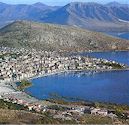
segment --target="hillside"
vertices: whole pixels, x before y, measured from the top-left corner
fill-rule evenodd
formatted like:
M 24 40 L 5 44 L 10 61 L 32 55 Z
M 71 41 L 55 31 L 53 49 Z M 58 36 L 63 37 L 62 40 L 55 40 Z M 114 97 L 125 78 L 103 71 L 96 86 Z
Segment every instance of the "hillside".
M 37 23 L 33 22 L 23 21 L 16 21 L 1 29 L 0 32 L 0 44 L 1 46 L 18 47 L 23 47 L 40 49 L 45 50 L 55 50 L 60 51 L 58 50 L 69 51 L 85 51 L 92 50 L 96 51 L 105 50 L 124 50 L 129 49 L 129 41 L 124 40 L 111 37 L 103 34 L 82 29 L 78 28 L 65 26 L 48 24 Z
M 0 109 L 1 114 L 0 115 L 0 124 L 78 124 L 78 122 L 74 121 L 76 120 L 69 120 L 55 119 L 48 113 L 47 115 L 47 113 L 41 114 L 33 113 L 25 111 L 13 110 L 4 109 Z M 92 124 L 90 123 L 95 124 L 106 124 L 104 123 L 108 124 L 112 124 L 114 123 L 110 118 L 106 117 L 102 117 L 98 115 L 99 116 L 86 115 L 86 116 L 81 118 L 84 120 L 79 123 L 81 124 Z
M 1 114 L 0 115 L 0 124 L 57 124 L 65 122 L 57 119 L 53 119 L 52 117 L 50 117 L 43 115 L 39 114 L 26 111 L 22 110 L 16 110 L 4 109 L 0 109 Z M 67 122 L 70 123 L 70 122 L 71 121 Z
M 42 113 L 37 113 L 33 111 L 28 111 L 28 108 L 21 105 L 10 103 L 12 102 L 6 102 L 2 100 L 0 100 L 0 124 L 73 124 L 78 123 L 74 120 L 65 120 L 53 118 L 53 115 L 48 112 Z M 111 119 L 107 117 L 96 116 L 88 115 L 85 118 L 84 116 L 85 122 L 86 123 L 96 123 L 100 124 L 105 123 L 112 123 Z M 80 124 L 82 122 L 81 120 Z

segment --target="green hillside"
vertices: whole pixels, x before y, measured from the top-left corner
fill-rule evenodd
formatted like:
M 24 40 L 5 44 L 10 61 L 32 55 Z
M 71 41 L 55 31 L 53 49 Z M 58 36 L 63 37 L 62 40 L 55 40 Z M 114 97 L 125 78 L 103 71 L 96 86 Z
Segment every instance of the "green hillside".
M 55 50 L 60 51 L 58 50 L 69 51 L 86 51 L 91 50 L 95 51 L 112 50 L 125 50 L 129 49 L 129 41 L 112 37 L 111 36 L 107 36 L 101 33 L 93 32 L 86 30 L 78 28 L 65 26 L 59 25 L 45 24 L 33 22 L 23 21 L 17 21 L 15 22 L 10 24 L 1 29 L 0 30 L 0 45 L 3 46 L 13 47 L 20 48 L 24 47 L 28 48 L 32 48 L 46 50 Z

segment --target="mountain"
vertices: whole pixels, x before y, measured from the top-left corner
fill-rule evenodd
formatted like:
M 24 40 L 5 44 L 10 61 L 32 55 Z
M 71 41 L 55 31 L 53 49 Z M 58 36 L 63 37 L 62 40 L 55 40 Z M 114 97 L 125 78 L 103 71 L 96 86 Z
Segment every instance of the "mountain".
M 115 20 L 115 17 L 111 17 L 107 12 L 108 12 L 107 8 L 100 4 L 94 3 L 81 3 L 77 2 L 75 3 L 71 3 L 67 5 L 62 8 L 58 9 L 57 11 L 53 12 L 47 16 L 51 16 L 49 17 L 53 18 L 53 16 L 56 16 L 58 22 L 58 17 L 62 13 L 64 16 L 65 14 L 67 18 L 72 18 L 76 17 L 76 18 L 89 20 L 92 19 L 103 21 L 111 21 Z M 62 23 L 64 23 L 63 21 Z
M 71 51 L 75 52 L 80 51 L 87 51 L 91 50 L 95 51 L 106 50 L 124 50 L 129 49 L 129 41 L 120 39 L 114 38 L 110 36 L 107 36 L 101 33 L 95 32 L 93 32 L 79 28 L 72 27 L 68 26 L 57 25 L 49 24 L 38 23 L 26 21 L 16 21 L 6 26 L 0 30 L 0 45 L 2 46 L 17 47 L 17 48 L 21 47 L 28 48 L 32 48 L 46 50 L 67 51 L 71 52 Z
M 2 26 L 8 24 L 11 20 L 11 22 L 17 20 L 26 20 L 42 22 L 49 23 L 67 25 L 71 25 L 71 26 L 84 28 L 95 31 L 110 32 L 128 32 L 129 30 L 129 5 L 127 4 L 121 4 L 117 2 L 112 2 L 104 5 L 92 2 L 87 3 L 79 2 L 73 2 L 66 5 L 62 7 L 56 6 L 49 6 L 39 2 L 31 5 L 24 4 L 10 5 L 11 4 L 0 3 L 0 26 Z
M 31 5 L 23 4 L 12 5 L 3 3 L 0 3 L 0 25 L 4 25 L 9 23 L 8 22 L 16 20 L 27 20 L 40 21 L 40 18 L 42 18 L 42 16 L 45 17 L 46 13 L 53 11 L 59 8 L 60 7 L 53 6 L 55 7 L 48 6 L 44 4 L 40 3 L 36 3 Z
M 38 2 L 32 5 L 32 6 L 40 9 L 43 10 L 51 9 L 51 7 L 40 2 Z
M 32 6 L 36 7 L 42 10 L 49 10 L 47 9 L 52 10 L 53 10 L 53 11 L 60 8 L 60 6 L 49 6 L 44 4 L 40 2 L 38 2 L 32 5 Z
M 121 4 L 115 1 L 114 1 L 112 2 L 111 2 L 107 4 L 106 5 L 106 6 L 113 7 L 129 7 L 129 5 L 127 4 Z
M 116 3 L 114 6 L 110 6 L 114 4 L 112 3 L 113 4 L 104 5 L 96 3 L 89 3 L 73 2 L 61 8 L 60 8 L 53 12 L 49 13 L 48 14 L 45 18 L 41 19 L 45 22 L 52 23 L 70 25 L 85 28 L 98 31 L 118 31 L 116 30 L 123 31 L 128 31 L 129 29 L 129 24 L 127 23 L 125 23 L 125 21 L 129 21 L 129 8 L 128 6 L 124 6 L 120 4 L 118 5 L 120 6 L 116 6 Z

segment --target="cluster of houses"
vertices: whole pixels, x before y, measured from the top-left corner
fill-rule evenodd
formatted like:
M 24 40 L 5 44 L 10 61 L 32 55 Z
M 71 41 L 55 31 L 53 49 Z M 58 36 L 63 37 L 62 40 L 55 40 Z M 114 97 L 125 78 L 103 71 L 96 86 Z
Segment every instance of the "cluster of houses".
M 94 115 L 98 115 L 102 117 L 108 117 L 112 119 L 116 119 L 119 117 L 116 114 L 115 110 L 111 110 L 103 108 L 98 108 L 91 106 L 87 106 L 71 105 L 63 105 L 54 103 L 50 103 L 49 105 L 43 103 L 43 102 L 36 99 L 27 95 L 26 93 L 22 92 L 16 92 L 12 93 L 3 95 L 5 94 L 3 94 L 2 98 L 4 101 L 11 102 L 15 104 L 23 105 L 24 107 L 28 108 L 29 111 L 33 111 L 41 113 L 46 113 L 44 112 L 51 114 L 52 117 L 56 119 L 69 120 L 77 120 L 78 122 L 79 117 L 86 115 L 84 114 Z M 126 110 L 125 114 L 126 112 L 129 119 L 129 115 L 127 111 Z
M 35 98 L 30 96 L 23 92 L 17 92 L 19 91 L 10 93 L 6 94 L 3 94 L 2 97 L 3 100 L 8 102 L 12 102 L 12 103 L 21 105 L 25 107 L 30 111 L 34 111 L 42 113 L 46 112 L 50 112 L 48 113 L 51 114 L 52 117 L 56 119 L 56 118 L 66 120 L 70 120 L 74 119 L 75 120 L 79 117 L 85 115 L 85 114 L 98 115 L 105 117 L 109 117 L 113 119 L 117 118 L 117 114 L 116 116 L 115 111 L 110 111 L 112 110 L 98 108 L 91 106 L 87 106 L 71 105 L 64 105 L 53 103 L 51 103 L 48 105 L 44 103 L 42 102 L 44 101 L 39 101 L 39 100 Z
M 98 113 L 103 111 L 103 115 L 102 113 L 100 113 L 100 115 L 107 116 L 107 110 L 105 110 L 105 112 L 102 110 L 99 111 L 96 109 L 88 107 L 78 106 L 70 105 L 72 106 L 61 105 L 57 105 L 59 104 L 53 105 L 54 104 L 47 106 L 49 105 L 44 105 L 39 101 L 36 99 L 32 97 L 27 96 L 27 94 L 23 92 L 14 92 L 12 93 L 4 94 L 2 95 L 2 99 L 7 102 L 11 102 L 15 104 L 23 105 L 24 107 L 28 108 L 29 111 L 44 112 L 49 112 L 52 116 L 53 114 L 53 118 L 57 118 L 67 120 L 73 119 L 74 116 L 78 115 L 82 115 L 86 113 L 88 114 L 92 114 L 97 115 Z M 62 108 L 63 110 L 60 109 Z
M 31 110 L 38 112 L 39 112 L 43 111 L 45 107 L 42 105 L 40 101 L 30 96 L 23 92 L 12 92 L 14 93 L 4 94 L 2 95 L 2 99 L 7 102 L 12 102 L 12 103 L 21 105 L 27 108 L 28 108 L 29 111 L 33 111 Z
M 0 48 L 0 82 L 4 82 L 19 81 L 26 78 L 34 77 L 39 75 L 43 75 L 47 74 L 60 72 L 64 71 L 75 70 L 91 70 L 89 69 L 96 70 L 101 70 L 110 69 L 114 68 L 112 66 L 104 65 L 104 63 L 114 63 L 116 62 L 111 62 L 107 60 L 92 58 L 88 57 L 74 56 L 62 56 L 56 52 L 39 51 L 33 50 L 29 51 L 31 50 L 19 49 L 19 50 L 11 48 Z
M 64 105 L 65 109 L 65 110 L 50 109 L 48 108 L 45 110 L 47 111 L 54 117 L 52 118 L 56 118 L 66 120 L 70 120 L 74 119 L 72 120 L 76 120 L 81 116 L 82 116 L 86 114 L 93 115 L 98 115 L 104 117 L 108 117 L 113 119 L 117 118 L 117 115 L 113 112 L 115 111 L 112 111 L 105 109 L 98 108 L 86 106 L 77 106 L 71 105 L 73 106 L 69 106 L 65 107 Z

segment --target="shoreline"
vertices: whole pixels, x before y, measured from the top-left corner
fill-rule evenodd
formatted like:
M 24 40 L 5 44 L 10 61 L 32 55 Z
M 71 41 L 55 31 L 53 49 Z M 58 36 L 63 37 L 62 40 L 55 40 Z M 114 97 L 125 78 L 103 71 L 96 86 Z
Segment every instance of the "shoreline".
M 64 73 L 67 72 L 65 73 L 76 72 L 91 71 L 102 72 L 117 71 L 123 71 L 121 70 L 126 71 L 128 71 L 129 69 L 123 69 L 119 70 L 113 69 L 115 70 L 75 70 L 63 71 L 51 73 L 48 73 L 44 75 L 39 75 L 35 77 L 31 78 L 28 79 L 30 80 L 39 78 L 53 75 L 58 74 Z M 24 88 L 23 91 L 19 90 L 15 88 L 10 84 L 9 84 L 5 87 L 8 87 L 5 89 L 9 89 L 8 88 L 12 90 L 13 91 L 11 91 L 7 93 L 4 94 L 18 93 L 21 92 L 21 93 L 25 93 L 27 97 L 28 95 L 30 98 L 34 98 L 40 102 L 47 101 L 54 104 L 53 102 L 52 102 L 48 99 L 39 99 L 32 95 L 24 91 Z M 110 104 L 113 105 L 124 106 L 128 106 L 129 108 L 129 105 L 128 104 L 124 104 L 111 102 L 105 102 L 95 101 L 81 100 L 76 100 L 73 102 L 77 103 L 79 102 L 80 103 L 84 102 L 87 103 L 96 103 L 108 105 Z M 68 100 L 66 102 L 70 103 L 71 102 L 73 101 Z M 16 84 L 15 81 L 13 84 L 17 85 Z M 53 97 L 53 99 L 58 101 L 58 99 L 54 99 Z
M 24 78 L 29 81 L 30 80 L 36 79 L 49 76 L 63 73 L 79 72 L 90 72 L 94 71 L 98 73 L 101 72 L 105 72 L 120 71 L 129 71 L 129 68 L 125 68 L 127 69 L 105 69 L 107 70 L 102 69 L 102 70 L 89 69 L 85 70 L 87 69 L 81 70 L 64 70 L 56 72 L 48 73 L 44 74 L 40 74 L 36 76 L 28 78 Z M 15 81 L 7 83 L 5 83 L 1 84 L 6 86 L 4 87 L 7 89 L 13 90 L 11 91 L 6 92 L 4 93 L 3 91 L 3 94 L 9 94 L 15 92 L 22 92 L 27 94 L 25 95 L 28 95 L 38 100 L 39 101 L 46 101 L 42 99 L 42 100 L 39 99 L 24 91 L 24 88 L 23 91 L 17 89 L 17 87 L 16 83 L 21 81 L 22 80 L 18 80 L 16 81 Z M 128 105 L 126 104 L 122 104 L 114 103 L 112 104 L 121 105 Z M 106 102 L 102 102 L 100 103 L 104 103 Z
M 99 72 L 104 72 L 117 71 L 129 71 L 129 68 L 125 68 L 127 69 L 112 69 L 102 70 L 104 69 L 100 70 L 91 69 L 83 70 L 68 70 L 56 72 L 44 74 L 38 75 L 33 77 L 27 78 L 27 80 L 31 80 L 44 77 L 58 74 L 65 73 L 78 72 L 83 72 L 87 71 L 88 72 L 92 71 Z
M 35 76 L 29 77 L 27 78 L 26 76 L 24 79 L 28 80 L 32 80 L 35 79 L 49 76 L 63 73 L 79 72 L 89 72 L 93 71 L 98 72 L 106 72 L 119 71 L 129 71 L 129 68 L 124 68 L 126 69 L 100 69 L 102 70 L 91 69 L 77 70 L 65 70 L 54 72 L 44 74 L 40 74 Z M 7 83 L 1 83 L 3 84 L 7 85 L 5 84 L 9 85 L 15 89 L 17 88 L 15 88 L 17 86 L 16 83 L 22 81 L 20 80 L 15 80 L 17 81 L 12 81 L 12 85 L 11 82 Z M 14 87 L 13 86 L 14 84 L 16 86 Z
M 106 52 L 129 52 L 129 49 L 125 50 L 95 50 L 83 51 L 74 52 L 70 52 L 70 54 L 83 53 L 96 53 L 101 52 L 99 53 Z
M 102 72 L 106 72 L 119 71 L 129 71 L 129 69 L 113 69 L 111 70 L 69 70 L 57 72 L 52 73 L 48 73 L 44 75 L 41 75 L 31 78 L 28 79 L 31 80 L 36 79 L 49 76 L 59 74 L 60 75 L 62 73 L 66 73 L 79 72 L 86 72 L 84 71 L 89 72 L 95 71 L 97 73 Z M 108 104 L 119 105 L 125 106 L 129 106 L 128 104 L 115 103 L 111 102 L 101 102 L 97 101 L 98 103 Z M 94 102 L 95 101 L 91 101 L 85 100 L 84 102 L 90 102 L 95 103 L 96 101 Z M 40 101 L 45 101 L 48 99 L 37 99 Z M 76 102 L 83 102 L 81 100 L 75 100 L 77 101 L 73 101 Z M 70 101 L 69 99 L 69 101 L 67 100 L 69 103 Z M 27 94 L 29 93 L 24 92 Z

